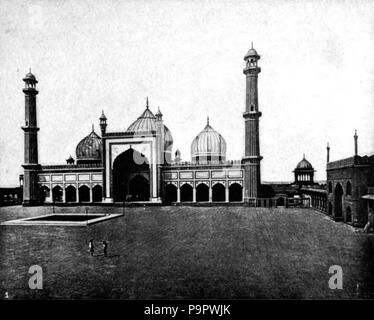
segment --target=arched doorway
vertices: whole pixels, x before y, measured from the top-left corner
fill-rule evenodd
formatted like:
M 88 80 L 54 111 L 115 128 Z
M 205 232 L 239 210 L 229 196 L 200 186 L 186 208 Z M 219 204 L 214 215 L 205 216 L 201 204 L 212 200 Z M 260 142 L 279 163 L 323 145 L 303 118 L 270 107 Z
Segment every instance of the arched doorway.
M 276 205 L 279 206 L 285 206 L 285 201 L 283 197 L 279 197 L 276 202 Z
M 232 202 L 237 202 L 242 201 L 242 187 L 241 185 L 237 183 L 234 183 L 229 186 L 229 201 Z
M 335 188 L 334 197 L 334 217 L 337 218 L 342 218 L 343 213 L 342 212 L 342 207 L 343 193 L 343 189 L 340 183 L 338 183 Z
M 170 204 L 170 203 L 178 201 L 177 200 L 177 187 L 173 184 L 167 184 L 165 188 L 165 202 Z
M 59 186 L 55 186 L 52 190 L 52 191 L 53 202 L 62 202 L 63 195 L 63 191 L 61 187 Z
M 93 187 L 92 192 L 93 202 L 102 202 L 102 187 L 99 185 L 97 185 Z
M 46 186 L 42 186 L 40 189 L 40 200 L 43 202 L 45 202 L 47 198 L 51 197 L 50 196 L 50 189 Z
M 131 201 L 149 201 L 150 194 L 149 191 L 149 183 L 147 179 L 144 176 L 140 175 L 136 175 L 136 176 L 132 178 L 130 183 L 129 186 L 129 194 Z
M 83 184 L 80 188 L 79 186 L 79 201 L 82 202 L 89 202 L 90 200 L 90 190 L 88 186 L 84 185 Z
M 196 188 L 196 201 L 199 202 L 205 202 L 209 201 L 209 188 L 206 184 L 202 183 L 200 183 Z
M 149 188 L 150 172 L 148 159 L 142 154 L 131 148 L 120 154 L 115 160 L 113 164 L 113 197 L 115 202 L 121 202 L 125 200 L 136 201 L 148 201 L 150 196 Z M 138 195 L 138 199 L 136 199 L 136 195 Z M 132 183 L 130 188 L 130 182 Z M 140 177 L 142 178 L 135 178 Z
M 181 186 L 180 190 L 181 202 L 192 202 L 193 200 L 193 190 L 192 186 L 188 184 L 185 184 Z
M 217 202 L 221 202 L 225 201 L 225 186 L 220 183 L 216 183 L 212 188 L 212 201 Z
M 346 209 L 346 222 L 348 223 L 352 222 L 352 215 L 351 208 L 349 205 Z
M 66 202 L 76 202 L 76 189 L 75 187 L 70 185 L 71 186 L 69 186 L 65 189 L 66 197 Z

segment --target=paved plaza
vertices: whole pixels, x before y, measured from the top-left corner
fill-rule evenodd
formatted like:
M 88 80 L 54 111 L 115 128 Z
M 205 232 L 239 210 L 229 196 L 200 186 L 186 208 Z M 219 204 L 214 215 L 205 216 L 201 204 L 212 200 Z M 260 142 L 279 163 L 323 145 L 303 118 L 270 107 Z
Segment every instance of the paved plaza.
M 276 209 L 233 207 L 150 207 L 126 208 L 97 206 L 87 207 L 88 213 L 125 213 L 124 216 L 85 227 L 51 226 L 0 226 L 0 293 L 4 298 L 6 291 L 10 299 L 31 298 L 65 299 L 104 298 L 124 299 L 195 298 L 329 298 L 374 298 L 374 236 L 358 232 L 349 225 L 332 221 L 322 213 L 309 209 Z M 0 207 L 0 222 L 52 213 L 52 207 L 17 207 Z M 331 265 L 340 265 L 343 270 L 343 290 L 331 290 L 328 285 L 329 275 L 328 270 Z M 29 275 L 28 270 L 31 265 L 40 265 L 43 271 L 43 290 L 31 290 L 28 286 Z M 56 213 L 86 212 L 86 207 L 56 207 Z M 96 251 L 92 258 L 88 251 L 88 242 L 94 238 Z M 109 243 L 108 257 L 103 256 L 101 243 L 104 239 Z

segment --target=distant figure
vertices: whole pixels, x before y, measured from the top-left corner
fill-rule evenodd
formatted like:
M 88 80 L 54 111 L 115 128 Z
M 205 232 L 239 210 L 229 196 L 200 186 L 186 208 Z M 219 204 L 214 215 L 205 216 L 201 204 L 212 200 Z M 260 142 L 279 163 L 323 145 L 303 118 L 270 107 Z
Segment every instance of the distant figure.
M 92 238 L 89 242 L 89 251 L 91 256 L 95 255 L 94 254 L 94 247 L 93 240 Z
M 104 257 L 107 257 L 107 251 L 108 245 L 106 241 L 101 242 L 103 243 L 103 247 Z
M 371 228 L 373 231 L 374 227 L 374 216 L 373 209 L 370 208 L 369 211 L 368 217 L 368 221 L 366 225 L 365 226 L 363 231 L 368 233 L 370 230 Z

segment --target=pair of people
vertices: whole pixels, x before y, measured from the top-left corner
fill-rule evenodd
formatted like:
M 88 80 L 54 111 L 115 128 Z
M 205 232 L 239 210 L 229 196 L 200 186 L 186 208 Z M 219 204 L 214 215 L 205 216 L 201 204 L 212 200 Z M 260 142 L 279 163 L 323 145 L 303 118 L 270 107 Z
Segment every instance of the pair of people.
M 95 255 L 94 254 L 94 243 L 92 238 L 89 242 L 89 251 L 91 256 Z M 107 256 L 108 243 L 106 241 L 102 241 L 104 257 L 108 257 Z

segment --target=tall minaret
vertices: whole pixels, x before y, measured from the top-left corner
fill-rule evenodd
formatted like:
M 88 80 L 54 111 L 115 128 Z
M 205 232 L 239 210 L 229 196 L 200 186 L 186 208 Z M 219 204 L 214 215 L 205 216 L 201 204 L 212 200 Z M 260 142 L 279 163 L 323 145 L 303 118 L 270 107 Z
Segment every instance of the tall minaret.
M 24 169 L 23 201 L 23 205 L 33 205 L 38 203 L 38 180 L 37 171 L 39 170 L 38 157 L 38 148 L 37 133 L 39 129 L 37 125 L 36 96 L 39 92 L 35 89 L 38 82 L 31 71 L 22 79 L 25 83 L 23 90 L 25 97 L 25 125 L 21 128 L 24 132 L 24 164 L 22 165 Z
M 357 130 L 355 130 L 354 139 L 354 150 L 355 156 L 358 156 L 358 139 Z
M 243 161 L 245 172 L 244 201 L 247 203 L 249 199 L 258 198 L 261 184 L 260 166 L 260 162 L 262 158 L 260 155 L 259 136 L 259 119 L 261 115 L 258 104 L 258 75 L 261 71 L 260 67 L 258 67 L 257 63 L 260 58 L 252 44 L 251 48 L 244 58 L 246 65 L 243 72 L 246 76 L 246 107 L 243 116 L 245 120 L 245 154 Z

